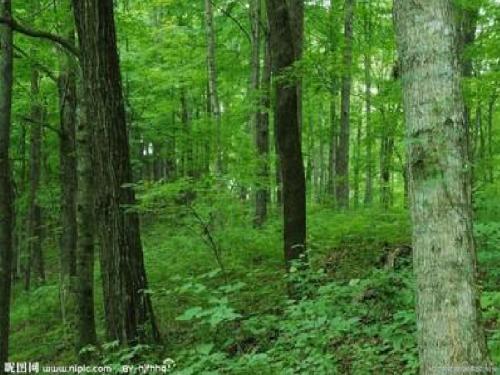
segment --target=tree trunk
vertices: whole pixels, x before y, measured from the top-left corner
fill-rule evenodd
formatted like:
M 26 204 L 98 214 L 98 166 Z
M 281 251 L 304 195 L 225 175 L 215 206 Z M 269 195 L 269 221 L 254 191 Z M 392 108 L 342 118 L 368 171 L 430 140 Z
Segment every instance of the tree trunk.
M 269 124 L 270 97 L 269 99 L 271 71 L 271 58 L 268 39 L 266 38 L 264 49 L 264 69 L 260 78 L 260 67 L 261 31 L 262 13 L 260 0 L 252 0 L 253 7 L 252 18 L 252 89 L 257 93 L 260 86 L 261 89 L 257 104 L 258 109 L 254 114 L 254 120 L 256 144 L 258 158 L 257 177 L 258 179 L 255 197 L 255 212 L 254 223 L 256 227 L 261 227 L 267 219 L 267 207 L 269 196 Z
M 331 197 L 335 197 L 336 195 L 335 191 L 336 187 L 336 158 L 338 143 L 338 138 L 337 111 L 336 111 L 338 91 L 338 77 L 336 73 L 331 73 L 330 78 L 332 82 L 330 90 L 330 137 L 329 160 L 329 166 L 328 171 L 329 175 L 328 184 L 328 192 Z M 338 45 L 338 34 L 336 30 L 337 22 L 335 15 L 336 4 L 331 0 L 329 14 L 329 53 L 334 59 Z
M 349 165 L 350 131 L 350 101 L 352 78 L 351 74 L 352 64 L 353 19 L 354 15 L 355 0 L 345 0 L 345 7 L 344 41 L 343 64 L 343 69 L 341 91 L 341 104 L 339 141 L 337 149 L 336 164 L 336 199 L 338 207 L 344 209 L 349 207 Z
M 475 36 L 477 27 L 477 23 L 479 15 L 479 6 L 474 4 L 468 4 L 461 9 L 459 15 L 460 22 L 459 26 L 460 34 L 460 42 L 459 46 L 461 55 L 461 66 L 462 76 L 465 78 L 471 78 L 473 75 L 473 61 L 468 52 L 467 49 L 471 47 L 475 40 Z M 464 101 L 464 117 L 467 134 L 467 152 L 469 152 L 469 159 L 474 163 L 473 144 L 472 146 L 471 112 L 468 101 Z M 470 177 L 472 181 L 472 169 Z
M 494 183 L 494 164 L 493 141 L 493 117 L 495 108 L 495 104 L 497 97 L 496 93 L 491 96 L 488 105 L 488 122 L 487 127 L 488 149 L 488 163 L 487 167 L 488 173 L 488 179 L 490 183 Z
M 414 269 L 417 281 L 417 324 L 421 374 L 441 374 L 444 368 L 475 366 L 486 366 L 488 362 L 485 339 L 480 323 L 479 294 L 477 282 L 476 257 L 472 226 L 471 187 L 466 169 L 469 164 L 466 150 L 467 136 L 464 124 L 464 107 L 460 84 L 460 66 L 457 51 L 458 32 L 455 23 L 455 10 L 451 0 L 428 0 L 416 1 L 396 0 L 395 5 L 395 19 L 399 54 L 402 64 L 402 75 L 407 131 L 407 149 L 409 161 L 409 184 L 413 229 Z M 472 374 L 476 372 L 471 368 L 460 373 Z
M 354 196 L 353 194 L 354 204 L 355 208 L 358 208 L 359 204 L 360 190 L 360 182 L 361 160 L 361 135 L 362 121 L 360 117 L 357 125 L 356 132 L 356 146 L 354 158 Z
M 221 111 L 218 93 L 216 54 L 216 40 L 213 16 L 212 0 L 205 0 L 205 23 L 207 46 L 207 58 L 208 80 L 208 92 L 210 107 L 210 112 L 215 122 L 216 146 L 216 174 L 221 175 L 223 171 L 223 155 L 221 135 Z
M 181 118 L 184 131 L 185 135 L 184 143 L 186 156 L 184 172 L 187 177 L 194 177 L 195 175 L 194 169 L 195 170 L 193 154 L 193 145 L 191 137 L 192 132 L 191 127 L 191 122 L 186 93 L 185 87 L 181 91 Z
M 382 106 L 381 111 L 381 116 L 385 125 L 383 126 L 380 149 L 380 203 L 383 209 L 387 210 L 390 206 L 392 201 L 391 180 L 391 175 L 393 158 L 394 144 L 394 138 L 392 126 L 392 118 L 387 118 L 384 110 Z
M 10 314 L 11 286 L 12 242 L 13 193 L 9 155 L 13 75 L 13 37 L 11 28 L 0 23 L 0 374 L 4 374 L 4 363 L 8 361 Z M 0 0 L 0 16 L 7 18 L 11 16 L 11 0 Z
M 364 203 L 367 206 L 371 205 L 373 200 L 373 155 L 372 151 L 373 147 L 373 139 L 371 115 L 371 69 L 372 61 L 371 54 L 372 32 L 371 7 L 370 1 L 368 1 L 366 6 L 367 8 L 365 13 L 364 26 L 364 31 L 366 42 L 364 56 L 365 89 L 365 101 L 366 123 L 366 163 L 365 161 L 366 169 L 366 179 Z
M 71 301 L 76 273 L 77 220 L 76 214 L 77 180 L 76 141 L 77 101 L 76 82 L 77 68 L 72 57 L 66 55 L 61 58 L 61 71 L 58 82 L 60 115 L 60 148 L 59 152 L 60 160 L 61 207 L 60 265 L 60 294 L 63 323 L 67 323 L 75 315 L 70 312 L 75 304 Z M 74 40 L 74 29 L 70 27 L 69 37 Z
M 77 206 L 77 230 L 76 269 L 77 281 L 75 287 L 77 306 L 76 322 L 77 328 L 76 348 L 78 352 L 86 346 L 96 344 L 97 340 L 94 311 L 94 232 L 96 228 L 94 222 L 94 164 L 92 148 L 92 122 L 87 120 L 87 104 L 83 88 L 80 84 L 78 88 L 80 108 L 76 132 L 77 182 L 78 189 L 76 202 Z
M 135 203 L 135 196 L 130 184 L 133 180 L 130 162 L 129 147 L 116 38 L 113 4 L 113 0 L 73 0 L 73 4 L 80 46 L 84 85 L 84 94 L 87 101 L 87 118 L 94 120 L 95 127 L 93 132 L 95 161 L 94 166 L 96 177 L 96 211 L 99 225 L 98 230 L 101 248 L 101 263 L 104 299 L 106 331 L 108 340 L 118 340 L 123 344 L 147 340 L 158 341 L 159 337 L 148 289 L 141 241 L 138 215 L 126 209 Z
M 301 60 L 303 55 L 304 25 L 304 0 L 287 0 L 288 7 L 290 15 L 291 26 L 293 35 L 294 49 L 295 58 L 296 62 Z M 303 119 L 302 108 L 302 78 L 297 78 L 297 95 L 298 101 L 297 108 L 297 112 L 299 128 L 299 132 L 301 131 Z M 302 72 L 298 72 L 297 76 L 301 77 Z
M 283 184 L 284 230 L 284 251 L 287 268 L 292 260 L 300 259 L 305 253 L 306 218 L 305 181 L 298 116 L 297 84 L 293 82 L 286 82 L 279 78 L 275 84 L 276 94 L 276 101 L 275 106 L 278 150 L 280 158 Z M 276 75 L 282 75 L 286 69 L 292 67 L 296 59 L 294 40 L 292 29 L 293 24 L 290 19 L 290 14 L 285 0 L 267 0 L 267 7 L 270 26 L 271 43 L 273 54 L 273 70 Z
M 42 210 L 38 201 L 38 192 L 40 183 L 42 162 L 42 124 L 44 120 L 43 109 L 39 92 L 39 72 L 33 66 L 31 74 L 31 98 L 30 133 L 29 180 L 30 186 L 28 196 L 28 240 L 29 246 L 28 260 L 26 265 L 25 284 L 26 291 L 30 289 L 31 283 L 32 273 L 34 273 L 38 282 L 44 282 L 45 278 L 42 250 Z

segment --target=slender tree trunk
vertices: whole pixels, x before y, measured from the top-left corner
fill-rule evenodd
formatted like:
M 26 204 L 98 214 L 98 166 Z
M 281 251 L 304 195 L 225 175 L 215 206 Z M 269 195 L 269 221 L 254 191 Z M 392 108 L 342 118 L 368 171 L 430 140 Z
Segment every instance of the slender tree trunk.
M 28 260 L 26 265 L 25 284 L 26 290 L 29 290 L 31 285 L 32 273 L 34 273 L 38 282 L 44 282 L 45 278 L 42 250 L 42 210 L 38 201 L 38 192 L 40 183 L 42 163 L 42 124 L 44 120 L 43 112 L 44 110 L 40 102 L 39 85 L 40 78 L 37 69 L 33 67 L 31 74 L 31 98 L 30 133 L 29 179 L 30 185 L 28 196 L 28 238 L 29 248 Z
M 371 54 L 372 32 L 371 7 L 371 0 L 367 1 L 364 23 L 364 32 L 366 41 L 364 57 L 365 90 L 365 101 L 366 123 L 366 163 L 365 161 L 366 169 L 366 179 L 364 203 L 367 206 L 371 205 L 373 200 L 373 137 L 371 115 L 371 69 L 372 61 Z
M 60 293 L 63 322 L 67 323 L 68 318 L 72 321 L 74 314 L 70 313 L 73 308 L 75 301 L 71 301 L 76 273 L 77 220 L 76 215 L 77 179 L 76 140 L 77 104 L 76 81 L 77 68 L 71 56 L 63 56 L 61 63 L 62 67 L 58 82 L 60 114 L 60 172 L 61 194 L 61 224 L 62 230 L 60 240 Z M 74 40 L 74 29 L 70 27 L 69 38 Z
M 15 280 L 21 280 L 23 277 L 23 257 L 26 253 L 28 244 L 26 240 L 27 234 L 25 215 L 17 214 L 15 217 L 15 224 L 16 228 L 15 235 L 17 238 L 15 242 L 17 247 L 15 253 L 16 257 L 14 261 L 16 270 L 14 276 Z M 27 188 L 27 165 L 26 150 L 27 152 L 26 143 L 27 130 L 25 124 L 21 127 L 20 142 L 20 160 L 21 158 L 20 176 L 16 195 L 20 197 L 25 195 Z
M 382 133 L 380 149 L 380 203 L 383 209 L 387 210 L 390 206 L 392 201 L 391 182 L 391 175 L 393 158 L 394 144 L 394 137 L 392 127 L 392 119 L 386 117 L 385 112 L 382 107 L 381 112 L 381 116 L 385 125 L 384 125 Z
M 330 78 L 332 82 L 330 90 L 330 138 L 329 161 L 329 166 L 328 171 L 329 175 L 328 184 L 328 192 L 331 197 L 336 197 L 336 158 L 338 143 L 338 138 L 337 111 L 336 111 L 338 91 L 338 78 L 335 73 L 331 73 Z M 336 53 L 339 39 L 336 31 L 337 23 L 335 15 L 336 3 L 332 0 L 330 1 L 329 20 L 329 53 L 334 59 Z
M 352 79 L 351 73 L 352 65 L 352 53 L 353 27 L 355 0 L 345 0 L 345 13 L 344 36 L 343 68 L 341 92 L 341 103 L 340 126 L 339 143 L 337 148 L 336 165 L 336 198 L 338 207 L 344 209 L 349 207 L 349 165 L 350 131 L 350 102 Z
M 10 320 L 11 280 L 12 244 L 13 194 L 9 156 L 10 138 L 13 76 L 13 37 L 11 28 L 0 23 L 0 374 L 4 375 L 4 364 L 8 359 Z M 0 0 L 0 16 L 7 18 L 11 16 L 11 0 Z
M 487 126 L 488 148 L 488 163 L 487 167 L 488 171 L 488 179 L 490 183 L 494 183 L 494 169 L 493 138 L 493 119 L 495 104 L 497 97 L 496 93 L 492 95 L 488 104 L 488 122 Z
M 328 187 L 329 193 L 332 197 L 336 196 L 335 192 L 336 188 L 336 158 L 338 143 L 338 131 L 336 109 L 336 93 L 332 93 L 332 97 L 330 100 L 330 137 L 329 160 L 329 178 Z M 335 91 L 335 88 L 331 89 Z
M 267 208 L 269 197 L 269 126 L 270 96 L 271 62 L 271 57 L 268 39 L 266 37 L 264 48 L 264 66 L 261 79 L 259 85 L 260 73 L 260 54 L 262 33 L 260 24 L 262 21 L 261 0 L 253 0 L 255 7 L 252 26 L 253 44 L 252 64 L 253 64 L 252 86 L 256 91 L 260 85 L 261 91 L 258 102 L 259 109 L 255 112 L 255 133 L 258 158 L 258 166 L 257 173 L 258 183 L 255 198 L 255 217 L 254 222 L 256 227 L 261 227 L 267 219 Z
M 216 54 L 216 37 L 213 16 L 212 0 L 205 0 L 205 24 L 207 44 L 207 59 L 208 81 L 208 92 L 210 107 L 210 112 L 215 122 L 216 146 L 216 174 L 221 175 L 223 171 L 223 155 L 221 133 L 221 110 L 218 93 Z
M 285 258 L 288 268 L 292 260 L 300 259 L 305 253 L 306 216 L 305 211 L 306 206 L 305 195 L 305 181 L 298 116 L 297 84 L 279 80 L 275 83 L 276 95 L 276 101 L 275 105 L 277 138 L 282 173 L 283 185 L 284 229 L 284 248 Z M 289 10 L 285 0 L 267 0 L 267 8 L 270 25 L 271 44 L 273 53 L 273 69 L 276 75 L 282 75 L 286 69 L 291 67 L 296 60 L 295 47 Z
M 358 208 L 359 204 L 360 190 L 360 181 L 361 159 L 361 135 L 362 121 L 360 117 L 357 125 L 356 132 L 356 147 L 354 161 L 355 165 L 354 166 L 354 196 L 353 196 L 355 208 Z
M 467 136 L 464 124 L 464 106 L 460 85 L 460 66 L 457 51 L 458 31 L 455 22 L 456 14 L 452 0 L 425 0 L 419 1 L 395 0 L 395 20 L 399 53 L 402 64 L 402 75 L 407 131 L 407 149 L 409 161 L 409 177 L 413 231 L 414 266 L 417 282 L 417 326 L 421 374 L 441 374 L 444 368 L 475 366 L 485 366 L 489 364 L 483 331 L 480 324 L 479 295 L 477 281 L 476 258 L 472 224 L 471 187 L 466 169 L 469 164 L 467 154 Z M 460 372 L 467 374 L 476 373 L 472 367 Z
M 148 289 L 141 241 L 138 215 L 123 207 L 135 204 L 134 190 L 129 186 L 133 179 L 130 160 L 124 101 L 123 97 L 112 0 L 74 0 L 73 4 L 80 46 L 84 85 L 84 93 L 87 100 L 87 119 L 94 119 L 95 128 L 93 132 L 96 180 L 96 210 L 99 226 L 98 230 L 101 248 L 101 263 L 104 299 L 106 331 L 108 340 L 118 340 L 124 344 L 147 340 L 158 341 L 159 337 Z
M 192 132 L 191 129 L 191 118 L 187 99 L 186 90 L 183 88 L 181 91 L 181 116 L 182 124 L 185 134 L 185 138 L 184 142 L 185 146 L 185 165 L 184 172 L 187 177 L 194 177 L 195 175 L 194 169 L 195 170 L 193 154 L 193 145 L 191 137 Z

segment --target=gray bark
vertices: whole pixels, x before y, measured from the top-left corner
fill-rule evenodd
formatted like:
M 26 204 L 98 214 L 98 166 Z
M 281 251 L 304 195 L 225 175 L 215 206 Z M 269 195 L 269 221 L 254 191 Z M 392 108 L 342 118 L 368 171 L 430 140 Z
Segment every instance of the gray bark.
M 409 186 L 413 227 L 414 268 L 417 282 L 417 327 L 421 374 L 443 374 L 443 367 L 465 367 L 461 373 L 468 374 L 476 373 L 471 366 L 485 366 L 489 364 L 478 306 L 479 294 L 477 283 L 476 257 L 472 226 L 471 188 L 467 170 L 470 166 L 468 160 L 463 98 L 460 86 L 460 65 L 457 51 L 458 29 L 455 23 L 456 13 L 451 0 L 424 0 L 418 1 L 396 0 L 395 5 L 395 20 L 399 55 L 401 60 L 409 165 Z
M 350 137 L 350 100 L 352 80 L 351 72 L 352 68 L 352 58 L 353 27 L 355 0 L 345 0 L 344 36 L 343 69 L 341 91 L 340 134 L 339 132 L 338 146 L 336 152 L 336 200 L 339 208 L 349 208 L 349 171 Z
M 213 16 L 213 9 L 211 0 L 205 0 L 205 23 L 207 46 L 207 59 L 208 81 L 208 94 L 209 98 L 210 112 L 215 122 L 216 146 L 216 174 L 218 175 L 222 174 L 223 168 L 223 153 L 221 141 L 221 109 L 219 100 L 217 78 L 216 49 L 216 37 Z

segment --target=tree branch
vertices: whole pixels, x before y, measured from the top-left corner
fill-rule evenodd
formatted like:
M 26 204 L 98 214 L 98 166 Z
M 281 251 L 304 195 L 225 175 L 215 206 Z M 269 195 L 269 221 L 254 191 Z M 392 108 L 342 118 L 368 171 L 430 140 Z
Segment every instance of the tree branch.
M 79 51 L 72 43 L 60 36 L 52 33 L 39 30 L 32 29 L 23 25 L 19 24 L 14 18 L 8 17 L 0 17 L 0 23 L 4 24 L 9 25 L 12 30 L 31 37 L 45 39 L 53 42 L 57 44 L 78 58 L 79 56 Z
M 41 126 L 50 130 L 57 134 L 60 137 L 62 137 L 62 134 L 60 130 L 51 126 L 50 124 L 44 122 L 40 122 L 33 119 L 29 117 L 25 116 L 20 116 L 20 119 L 30 124 L 35 125 Z
M 14 50 L 18 52 L 21 56 L 26 58 L 27 59 L 42 71 L 53 81 L 58 84 L 58 80 L 57 78 L 52 71 L 45 66 L 37 62 L 33 61 L 33 60 L 25 51 L 18 47 L 18 46 L 14 45 Z
M 238 27 L 244 34 L 250 42 L 252 42 L 252 38 L 250 34 L 249 33 L 235 17 L 233 17 L 230 10 L 223 9 L 222 7 L 217 6 L 213 0 L 211 0 L 212 5 L 222 12 L 223 14 L 235 23 Z M 235 4 L 231 4 L 230 3 L 229 7 L 232 7 L 230 6 Z

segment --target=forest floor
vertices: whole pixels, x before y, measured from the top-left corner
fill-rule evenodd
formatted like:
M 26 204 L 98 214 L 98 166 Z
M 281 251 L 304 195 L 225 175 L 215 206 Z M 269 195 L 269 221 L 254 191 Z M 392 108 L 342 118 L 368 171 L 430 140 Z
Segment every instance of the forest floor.
M 306 274 L 292 273 L 290 277 L 302 288 L 303 300 L 290 302 L 286 296 L 286 280 L 283 270 L 279 216 L 275 214 L 263 229 L 252 229 L 248 207 L 239 201 L 221 202 L 222 215 L 212 223 L 200 221 L 187 212 L 183 215 L 149 214 L 143 222 L 143 237 L 150 290 L 165 344 L 162 348 L 143 345 L 124 350 L 109 342 L 100 349 L 98 362 L 113 364 L 140 362 L 158 363 L 165 358 L 175 359 L 177 373 L 188 374 L 416 374 L 418 365 L 416 349 L 413 280 L 411 269 L 411 238 L 408 214 L 402 208 L 384 212 L 377 210 L 358 210 L 343 214 L 318 206 L 308 209 L 308 241 L 312 266 Z M 17 286 L 12 316 L 12 360 L 65 364 L 76 362 L 69 328 L 61 324 L 57 272 L 57 252 L 54 245 L 46 254 L 49 273 L 48 283 L 28 293 Z M 500 363 L 500 204 L 493 206 L 487 198 L 476 202 L 479 206 L 476 223 L 482 294 L 481 301 L 490 350 L 495 363 Z M 96 275 L 96 302 L 98 333 L 103 338 L 103 315 L 99 271 Z M 204 204 L 197 207 L 200 218 L 208 218 L 216 206 Z M 214 255 L 214 244 L 222 260 L 223 272 Z M 213 239 L 211 244 L 204 232 L 207 228 Z

